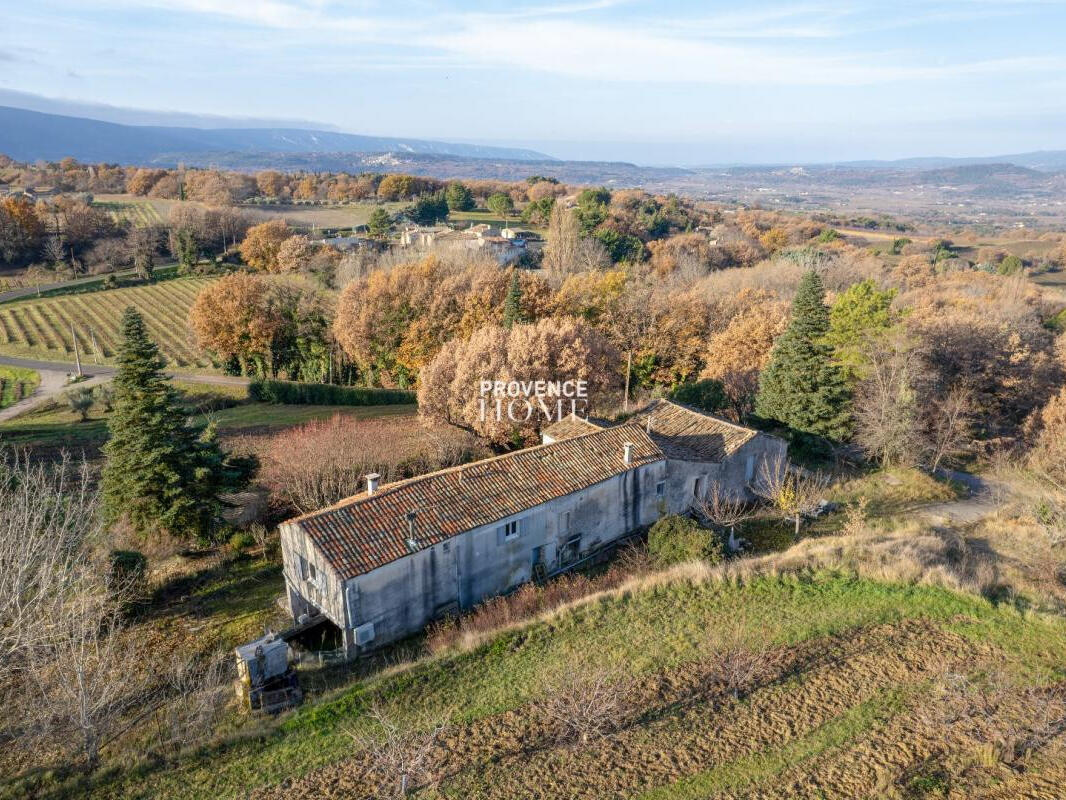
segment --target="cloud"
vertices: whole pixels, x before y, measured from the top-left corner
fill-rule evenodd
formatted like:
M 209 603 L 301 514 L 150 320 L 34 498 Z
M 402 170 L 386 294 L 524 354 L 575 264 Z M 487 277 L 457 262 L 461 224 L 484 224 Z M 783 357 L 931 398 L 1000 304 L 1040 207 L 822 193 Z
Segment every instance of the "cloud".
M 1064 61 L 1058 57 L 1022 57 L 990 59 L 941 64 L 910 64 L 905 53 L 870 53 L 860 56 L 838 55 L 738 44 L 653 30 L 588 25 L 565 21 L 537 21 L 505 34 L 495 26 L 483 23 L 423 37 L 422 41 L 470 61 L 598 80 L 617 81 L 744 85 L 803 85 L 858 86 L 898 81 L 930 80 L 946 77 L 1062 69 Z
M 999 57 L 967 56 L 960 47 L 877 49 L 855 37 L 906 26 L 1013 13 L 1040 4 L 1038 0 L 969 3 L 956 0 L 911 4 L 905 0 L 891 13 L 882 4 L 828 0 L 708 13 L 703 7 L 690 14 L 613 0 L 594 0 L 511 6 L 502 11 L 475 11 L 441 2 L 421 3 L 414 9 L 382 2 L 339 3 L 328 0 L 102 0 L 118 7 L 147 6 L 171 12 L 223 18 L 247 27 L 286 31 L 295 47 L 297 39 L 333 60 L 344 55 L 360 68 L 383 67 L 463 68 L 508 69 L 601 81 L 746 86 L 869 86 L 904 81 L 936 81 L 984 75 L 1027 74 L 1062 71 L 1066 59 L 1057 53 Z M 236 31 L 230 36 L 234 47 L 256 48 L 266 40 Z M 359 51 L 358 45 L 377 46 L 380 52 Z

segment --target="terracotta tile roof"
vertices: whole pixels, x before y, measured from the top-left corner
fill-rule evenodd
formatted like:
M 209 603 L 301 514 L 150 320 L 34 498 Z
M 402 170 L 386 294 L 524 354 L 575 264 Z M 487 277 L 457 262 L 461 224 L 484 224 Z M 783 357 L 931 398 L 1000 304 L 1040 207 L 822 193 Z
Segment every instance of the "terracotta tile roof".
M 588 419 L 572 414 L 547 427 L 542 430 L 542 436 L 547 436 L 558 442 L 596 431 L 601 430 L 604 426 Z
M 548 445 L 543 445 L 383 486 L 373 496 L 359 495 L 322 510 L 288 521 L 305 532 L 344 580 L 364 573 L 409 554 L 407 512 L 415 512 L 414 532 L 420 548 L 431 546 L 465 531 L 498 521 L 543 503 L 583 489 L 640 466 L 664 459 L 664 454 L 644 430 L 631 425 L 621 425 Z M 635 444 L 632 464 L 623 464 L 623 445 L 626 441 Z
M 706 413 L 672 401 L 662 399 L 654 401 L 627 421 L 631 424 L 638 425 L 648 431 L 667 457 L 672 459 L 692 461 L 720 462 L 758 434 L 755 430 L 734 424 Z

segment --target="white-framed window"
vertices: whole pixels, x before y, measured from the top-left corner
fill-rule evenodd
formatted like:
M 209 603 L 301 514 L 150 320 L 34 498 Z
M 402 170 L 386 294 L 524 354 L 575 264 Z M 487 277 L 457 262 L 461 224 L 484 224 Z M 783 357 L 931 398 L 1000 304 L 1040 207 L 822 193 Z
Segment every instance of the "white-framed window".
M 519 520 L 512 520 L 502 526 L 503 530 L 503 537 L 505 541 L 510 541 L 516 539 L 519 535 Z

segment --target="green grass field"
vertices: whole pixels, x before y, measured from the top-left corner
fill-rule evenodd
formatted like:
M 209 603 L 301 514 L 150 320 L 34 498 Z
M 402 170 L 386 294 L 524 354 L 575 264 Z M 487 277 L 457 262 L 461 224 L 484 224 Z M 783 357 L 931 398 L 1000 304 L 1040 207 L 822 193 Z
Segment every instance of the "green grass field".
M 137 308 L 145 317 L 150 333 L 171 365 L 180 368 L 210 369 L 210 360 L 192 344 L 187 321 L 188 312 L 199 290 L 211 282 L 210 278 L 188 277 L 135 287 L 15 301 L 0 305 L 0 354 L 29 358 L 70 362 L 74 360 L 74 348 L 71 330 L 72 325 L 84 363 L 113 364 L 119 340 L 119 325 L 122 312 L 128 305 Z M 100 351 L 94 354 L 93 339 Z
M 415 405 L 351 406 L 321 406 L 269 404 L 248 402 L 246 386 L 207 384 L 176 380 L 173 384 L 185 393 L 187 407 L 197 422 L 213 421 L 221 434 L 231 434 L 272 431 L 340 414 L 358 419 L 414 415 Z M 81 421 L 79 415 L 71 410 L 61 396 L 13 419 L 0 422 L 0 442 L 19 446 L 79 448 L 100 446 L 107 438 L 107 413 L 98 405 L 90 409 L 88 421 Z
M 416 792 L 418 798 L 503 798 L 527 796 L 601 798 L 687 798 L 759 794 L 798 779 L 806 782 L 792 787 L 794 798 L 878 796 L 863 763 L 874 756 L 901 771 L 942 743 L 944 731 L 923 720 L 921 701 L 941 668 L 978 672 L 993 663 L 1024 685 L 1041 686 L 1063 678 L 1066 655 L 1066 623 L 931 586 L 893 585 L 830 573 L 801 577 L 761 577 L 738 582 L 676 580 L 601 597 L 560 615 L 495 636 L 472 650 L 449 652 L 380 674 L 243 737 L 239 735 L 168 763 L 120 764 L 90 780 L 38 788 L 38 798 L 240 798 L 256 787 L 287 786 L 255 796 L 364 796 L 364 766 L 348 732 L 369 729 L 366 711 L 373 702 L 403 724 L 441 713 L 453 720 L 449 771 L 437 788 Z M 616 681 L 634 680 L 648 708 L 608 739 L 574 747 L 552 744 L 530 716 L 553 679 L 589 662 L 612 671 Z M 698 678 L 709 638 L 737 626 L 781 656 L 781 676 L 737 700 L 706 700 Z M 837 786 L 830 794 L 817 793 L 826 785 Z M 27 788 L 9 788 L 8 797 Z
M 24 398 L 29 396 L 40 383 L 40 377 L 37 371 L 0 365 L 0 409 L 6 408 Z

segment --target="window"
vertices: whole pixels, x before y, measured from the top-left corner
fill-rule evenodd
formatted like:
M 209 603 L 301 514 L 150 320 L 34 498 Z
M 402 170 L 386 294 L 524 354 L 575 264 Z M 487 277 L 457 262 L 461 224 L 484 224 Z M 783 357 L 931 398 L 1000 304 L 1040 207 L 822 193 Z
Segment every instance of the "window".
M 661 481 L 656 484 L 655 490 L 657 499 L 663 499 L 665 496 L 665 491 L 666 485 L 665 481 Z
M 565 533 L 570 531 L 570 526 L 571 516 L 569 511 L 565 512 L 561 512 L 558 516 L 559 533 Z
M 317 581 L 317 571 L 314 563 L 307 562 L 308 572 L 308 579 L 313 582 Z
M 754 477 L 755 467 L 755 459 L 754 455 L 748 455 L 745 464 L 745 480 L 748 482 L 752 481 Z
M 445 553 L 449 553 L 450 551 L 450 542 L 444 542 L 442 545 L 442 552 Z
M 509 541 L 513 540 L 519 536 L 519 520 L 512 520 L 503 526 L 504 541 Z
M 693 489 L 693 495 L 698 498 L 702 495 L 702 489 L 703 481 L 702 477 L 697 477 L 694 482 Z
M 307 580 L 309 576 L 309 565 L 305 558 L 301 555 L 297 555 L 300 579 Z

